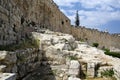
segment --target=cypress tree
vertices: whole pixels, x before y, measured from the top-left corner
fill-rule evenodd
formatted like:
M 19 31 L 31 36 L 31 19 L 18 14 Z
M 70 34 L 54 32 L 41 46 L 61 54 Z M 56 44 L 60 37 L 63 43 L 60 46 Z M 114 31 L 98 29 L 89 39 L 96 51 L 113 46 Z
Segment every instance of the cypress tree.
M 75 25 L 76 27 L 80 25 L 79 17 L 78 10 L 76 12 L 75 23 Z

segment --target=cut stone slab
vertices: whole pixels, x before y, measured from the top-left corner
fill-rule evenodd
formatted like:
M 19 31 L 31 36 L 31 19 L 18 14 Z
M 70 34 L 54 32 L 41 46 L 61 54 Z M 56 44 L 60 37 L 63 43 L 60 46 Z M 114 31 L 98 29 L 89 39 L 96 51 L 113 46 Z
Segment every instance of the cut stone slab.
M 80 70 L 80 65 L 78 61 L 76 60 L 71 60 L 70 63 L 68 74 L 71 76 L 79 76 Z
M 95 77 L 95 63 L 91 62 L 88 62 L 87 65 L 87 73 L 88 77 L 93 78 Z
M 73 69 L 79 69 L 80 67 L 80 63 L 76 60 L 71 60 L 70 65 L 70 67 L 68 68 Z
M 71 76 L 79 76 L 80 70 L 81 69 L 69 69 L 68 74 Z

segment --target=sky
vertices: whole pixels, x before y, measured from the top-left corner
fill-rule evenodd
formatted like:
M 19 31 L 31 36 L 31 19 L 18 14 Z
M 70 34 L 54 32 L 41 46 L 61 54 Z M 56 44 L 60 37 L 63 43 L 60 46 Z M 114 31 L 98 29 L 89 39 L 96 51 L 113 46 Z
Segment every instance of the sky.
M 120 33 L 120 0 L 54 0 L 54 2 L 58 5 L 60 10 L 71 20 L 71 24 L 74 25 L 75 23 L 76 10 L 80 11 L 79 12 L 80 24 L 82 26 L 84 26 L 88 28 L 94 28 L 99 30 L 100 31 L 104 31 L 106 30 L 110 32 L 108 33 Z

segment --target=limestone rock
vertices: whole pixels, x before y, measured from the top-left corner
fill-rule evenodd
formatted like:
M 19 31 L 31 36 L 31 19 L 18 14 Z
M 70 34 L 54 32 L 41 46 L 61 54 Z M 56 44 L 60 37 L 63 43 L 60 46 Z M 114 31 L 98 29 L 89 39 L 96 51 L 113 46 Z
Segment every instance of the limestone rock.
M 63 50 L 65 44 L 63 43 L 59 43 L 55 45 L 54 45 L 56 49 L 61 50 Z
M 7 54 L 7 51 L 0 51 L 0 61 L 5 59 Z
M 5 71 L 6 66 L 4 65 L 0 65 L 0 73 Z
M 87 73 L 88 77 L 93 78 L 95 77 L 95 63 L 91 62 L 88 62 L 87 65 Z
M 65 43 L 63 49 L 64 50 L 70 50 L 68 51 L 72 50 L 72 48 L 69 43 Z
M 101 75 L 101 71 L 102 72 L 109 70 L 113 70 L 113 67 L 111 66 L 103 66 L 99 68 L 98 71 L 98 77 L 102 77 Z
M 16 80 L 16 75 L 13 73 L 0 73 L 0 80 Z
M 53 61 L 54 65 L 55 63 L 58 64 L 65 64 L 66 60 L 62 55 L 62 51 L 59 50 L 61 49 L 55 49 L 57 48 L 53 46 L 49 46 L 51 47 L 48 47 L 45 54 L 47 59 L 51 61 Z
M 15 53 L 13 52 L 4 51 L 0 51 L 0 61 L 2 61 L 7 64 L 17 63 L 16 62 L 17 58 Z
M 120 65 L 114 66 L 114 67 L 113 71 L 114 69 L 114 74 L 117 80 L 119 80 L 120 78 Z
M 71 76 L 81 76 L 79 75 L 80 73 L 80 69 L 69 69 L 68 74 Z
M 70 61 L 70 62 L 68 74 L 71 76 L 79 76 L 80 72 L 80 65 L 78 61 L 77 60 L 74 60 Z
M 73 69 L 79 69 L 80 67 L 80 63 L 76 60 L 71 60 L 70 63 L 70 67 L 68 68 Z
M 82 80 L 80 78 L 74 77 L 69 77 L 68 80 Z

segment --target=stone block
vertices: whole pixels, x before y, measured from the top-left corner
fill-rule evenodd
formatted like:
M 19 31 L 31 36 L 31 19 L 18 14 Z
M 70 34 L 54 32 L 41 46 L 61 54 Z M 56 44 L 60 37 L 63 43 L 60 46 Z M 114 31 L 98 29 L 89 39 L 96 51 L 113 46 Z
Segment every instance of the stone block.
M 70 62 L 68 74 L 71 76 L 79 76 L 80 72 L 80 65 L 78 61 L 77 60 L 74 60 L 70 61 Z
M 76 60 L 71 60 L 70 63 L 70 67 L 68 68 L 73 69 L 79 69 L 80 67 L 80 63 Z
M 95 77 L 95 63 L 91 62 L 88 62 L 87 65 L 87 73 L 88 77 L 93 78 Z
M 80 69 L 69 69 L 68 74 L 71 76 L 79 76 L 80 72 Z

